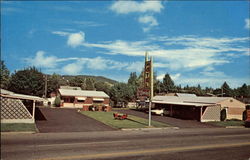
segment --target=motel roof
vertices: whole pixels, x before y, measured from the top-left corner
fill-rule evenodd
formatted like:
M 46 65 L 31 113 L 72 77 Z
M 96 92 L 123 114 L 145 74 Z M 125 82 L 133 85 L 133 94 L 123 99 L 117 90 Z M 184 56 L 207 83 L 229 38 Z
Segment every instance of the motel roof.
M 81 90 L 77 90 L 63 89 L 59 89 L 60 94 L 63 96 L 72 96 L 87 97 L 96 97 L 109 98 L 109 97 L 105 92 L 101 91 L 97 91 Z
M 155 96 L 153 99 L 153 103 L 170 104 L 178 105 L 195 106 L 207 106 L 216 105 L 216 104 L 229 98 L 231 97 L 207 97 L 183 96 L 177 97 L 179 96 Z

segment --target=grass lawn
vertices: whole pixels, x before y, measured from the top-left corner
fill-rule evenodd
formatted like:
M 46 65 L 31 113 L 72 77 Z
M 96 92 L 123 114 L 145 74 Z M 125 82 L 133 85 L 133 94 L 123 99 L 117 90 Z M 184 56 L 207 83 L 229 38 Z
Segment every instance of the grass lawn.
M 19 123 L 1 123 L 1 132 L 22 132 L 27 131 L 34 132 L 36 131 L 36 127 L 35 124 Z
M 82 111 L 81 113 L 87 116 L 97 120 L 105 124 L 114 128 L 122 129 L 129 128 L 147 128 L 148 126 L 148 120 L 143 118 L 137 117 L 136 116 L 128 115 L 128 119 L 122 120 L 116 120 L 114 119 L 113 114 L 115 112 L 98 112 L 86 111 Z M 160 122 L 152 121 L 152 127 L 169 127 L 171 126 Z
M 225 121 L 213 122 L 206 122 L 208 123 L 219 126 L 223 127 L 232 126 L 244 126 L 244 121 L 234 120 L 229 120 Z

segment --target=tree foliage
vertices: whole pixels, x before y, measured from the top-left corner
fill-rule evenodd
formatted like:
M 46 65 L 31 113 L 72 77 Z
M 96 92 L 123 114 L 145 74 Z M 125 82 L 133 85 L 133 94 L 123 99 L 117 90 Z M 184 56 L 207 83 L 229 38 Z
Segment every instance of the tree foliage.
M 95 80 L 92 78 L 86 78 L 85 81 L 85 88 L 83 89 L 88 90 L 95 90 Z
M 53 73 L 55 74 L 53 74 L 50 76 L 48 76 L 47 83 L 47 95 L 48 95 L 53 92 L 57 92 L 57 90 L 61 87 L 59 86 L 64 85 L 66 84 L 62 82 L 62 77 L 60 75 Z
M 71 86 L 78 87 L 82 87 L 80 88 L 85 89 L 85 85 L 86 87 L 85 82 L 85 78 L 79 76 L 75 76 L 74 78 L 69 80 L 69 85 Z
M 24 94 L 31 95 L 40 96 L 44 95 L 44 75 L 34 67 L 32 67 L 22 70 L 20 70 L 11 75 L 9 89 L 10 90 L 14 92 Z
M 164 76 L 161 88 L 162 91 L 166 93 L 173 91 L 175 87 L 174 82 L 171 78 L 169 74 L 168 73 L 164 75 L 166 76 Z
M 233 91 L 232 90 L 227 83 L 228 82 L 224 82 L 222 86 L 221 85 L 222 93 L 223 95 L 221 96 L 229 97 L 233 96 Z
M 125 83 L 119 83 L 115 84 L 111 89 L 110 94 L 111 99 L 114 103 L 116 105 L 119 103 L 117 102 L 122 102 L 126 104 L 133 99 L 133 88 L 129 85 L 128 85 Z
M 112 84 L 111 86 L 110 84 L 106 82 L 99 81 L 95 83 L 95 89 L 98 91 L 103 91 L 107 94 L 109 95 L 110 93 L 111 88 Z
M 0 63 L 0 76 L 1 88 L 5 89 L 9 89 L 8 88 L 10 77 L 10 71 L 9 71 L 4 63 L 5 62 L 1 60 Z
M 56 107 L 60 107 L 61 103 L 61 100 L 59 96 L 57 96 L 55 100 L 55 105 Z

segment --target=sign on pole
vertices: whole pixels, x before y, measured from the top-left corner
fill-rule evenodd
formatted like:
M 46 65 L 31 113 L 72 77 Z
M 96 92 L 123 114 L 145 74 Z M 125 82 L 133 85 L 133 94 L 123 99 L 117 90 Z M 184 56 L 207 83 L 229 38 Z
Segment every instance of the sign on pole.
M 145 60 L 144 77 L 144 86 L 143 91 L 145 91 L 144 94 L 147 92 L 147 98 L 145 98 L 149 100 L 149 124 L 147 125 L 151 126 L 151 109 L 152 105 L 153 91 L 153 58 L 151 57 L 149 61 L 148 58 L 148 53 L 146 52 L 145 56 Z

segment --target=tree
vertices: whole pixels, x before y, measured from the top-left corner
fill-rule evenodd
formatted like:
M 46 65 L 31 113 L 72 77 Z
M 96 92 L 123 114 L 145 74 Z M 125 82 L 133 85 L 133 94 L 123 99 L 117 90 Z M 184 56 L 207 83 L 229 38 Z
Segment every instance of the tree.
M 126 84 L 127 83 L 118 83 L 116 84 L 111 88 L 110 93 L 111 100 L 114 101 L 115 106 L 116 104 L 117 106 L 118 102 L 122 102 L 126 104 L 133 99 L 133 90 L 131 86 Z
M 60 75 L 54 73 L 54 74 L 48 77 L 47 85 L 48 87 L 47 91 L 47 95 L 53 92 L 55 92 L 59 89 L 61 85 L 63 85 L 62 81 L 60 80 L 62 79 Z
M 131 71 L 130 76 L 128 80 L 128 84 L 130 85 L 137 86 L 138 85 L 138 81 L 137 77 L 136 72 L 132 72 Z
M 79 76 L 75 76 L 74 78 L 69 80 L 69 85 L 71 86 L 78 87 L 82 87 L 80 88 L 84 89 L 86 88 L 85 79 L 84 78 Z
M 22 70 L 20 70 L 11 75 L 9 89 L 10 90 L 17 93 L 25 94 L 30 95 L 39 96 L 41 97 L 44 93 L 44 75 L 34 67 L 32 67 Z
M 56 107 L 60 107 L 61 103 L 61 100 L 59 96 L 57 96 L 55 100 L 55 105 Z
M 225 81 L 221 87 L 222 93 L 223 95 L 222 96 L 230 97 L 233 96 L 233 91 L 232 90 L 226 82 Z
M 86 78 L 85 89 L 88 90 L 95 90 L 95 80 L 92 78 Z
M 139 84 L 139 79 L 137 77 L 136 72 L 132 72 L 131 71 L 130 76 L 128 80 L 128 87 L 130 87 L 132 91 L 132 96 L 131 94 L 132 100 L 134 100 L 135 101 L 137 97 L 135 96 L 137 96 L 137 92 Z
M 1 88 L 5 89 L 9 89 L 8 88 L 10 77 L 10 73 L 6 66 L 5 67 L 4 61 L 1 60 L 0 63 L 0 76 Z
M 250 95 L 250 88 L 244 83 L 239 89 L 239 95 L 245 97 L 249 97 Z
M 165 75 L 163 79 L 162 86 L 163 87 L 161 87 L 163 92 L 167 92 L 166 93 L 173 91 L 175 87 L 174 85 L 174 81 L 173 81 L 168 73 L 166 74 Z
M 93 85 L 95 85 L 95 89 L 98 91 L 103 91 L 107 94 L 109 95 L 110 94 L 110 90 L 112 85 L 108 84 L 110 83 L 99 81 L 98 81 Z

